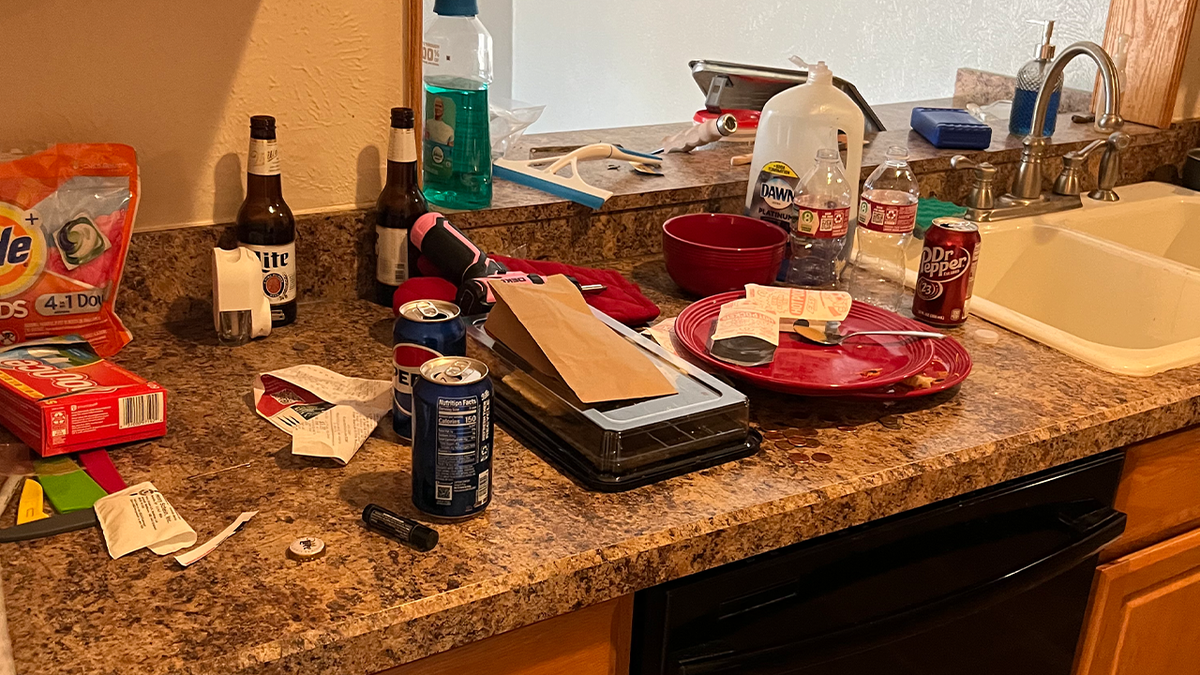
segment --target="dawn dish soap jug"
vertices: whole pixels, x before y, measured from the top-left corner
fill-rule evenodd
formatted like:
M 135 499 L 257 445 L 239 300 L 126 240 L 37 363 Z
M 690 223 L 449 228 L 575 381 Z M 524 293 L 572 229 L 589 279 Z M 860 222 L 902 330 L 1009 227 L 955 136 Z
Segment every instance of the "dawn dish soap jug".
M 434 6 L 436 17 L 425 33 L 423 48 L 425 102 L 423 132 L 423 193 L 428 203 L 441 207 L 467 210 L 489 207 L 492 195 L 492 170 L 489 126 L 488 87 L 493 77 L 492 38 L 478 18 L 478 0 L 436 0 Z
M 839 131 L 846 135 L 845 175 L 850 189 L 850 204 L 857 203 L 863 144 L 864 115 L 852 99 L 835 86 L 831 70 L 822 61 L 809 67 L 807 81 L 773 96 L 763 108 L 759 122 L 750 171 L 750 179 L 745 206 L 747 215 L 779 225 L 791 235 L 795 235 L 799 210 L 795 201 L 800 179 L 812 170 L 819 150 L 837 148 L 837 135 Z M 843 248 L 837 255 L 836 268 L 843 266 L 847 253 Z M 780 279 L 785 278 L 788 259 L 787 255 L 780 271 Z

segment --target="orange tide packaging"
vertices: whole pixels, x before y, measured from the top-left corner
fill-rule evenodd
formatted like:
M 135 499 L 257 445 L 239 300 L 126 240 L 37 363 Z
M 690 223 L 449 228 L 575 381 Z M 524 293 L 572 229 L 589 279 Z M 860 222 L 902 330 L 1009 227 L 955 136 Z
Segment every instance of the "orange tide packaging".
M 78 334 L 90 343 L 100 357 L 114 354 L 129 342 L 132 336 L 113 311 L 116 295 L 130 241 L 139 192 L 136 154 L 132 147 L 116 144 L 61 144 L 39 153 L 0 164 L 0 347 L 43 337 Z
M 9 348 L 0 346 L 0 422 L 43 457 L 51 456 L 162 436 L 166 433 L 166 391 L 161 387 L 99 357 L 79 335 L 32 340 Z

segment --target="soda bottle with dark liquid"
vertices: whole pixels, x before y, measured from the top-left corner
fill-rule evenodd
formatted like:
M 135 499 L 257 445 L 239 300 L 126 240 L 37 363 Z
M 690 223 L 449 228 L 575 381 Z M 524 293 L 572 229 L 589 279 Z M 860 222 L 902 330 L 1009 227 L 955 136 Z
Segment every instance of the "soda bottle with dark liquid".
M 297 285 L 296 278 L 295 227 L 294 217 L 282 195 L 280 163 L 276 139 L 275 120 L 272 116 L 259 115 L 251 117 L 250 149 L 247 165 L 247 185 L 246 196 L 237 214 L 237 238 L 240 245 L 253 251 L 260 259 L 263 276 L 263 288 L 271 307 L 272 327 L 279 327 L 293 323 L 296 318 Z
M 426 202 L 417 183 L 417 154 L 414 130 L 414 113 L 411 108 L 391 108 L 391 132 L 388 151 L 386 183 L 377 201 L 376 240 L 377 267 L 376 272 L 376 302 L 391 308 L 395 289 L 414 273 L 417 252 L 410 242 L 410 231 L 415 221 L 427 211 Z

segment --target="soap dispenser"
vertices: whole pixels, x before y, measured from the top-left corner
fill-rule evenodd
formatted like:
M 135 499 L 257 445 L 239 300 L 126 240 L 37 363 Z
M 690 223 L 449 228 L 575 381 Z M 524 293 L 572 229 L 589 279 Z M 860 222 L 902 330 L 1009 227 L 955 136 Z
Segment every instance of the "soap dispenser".
M 1037 97 L 1045 79 L 1056 48 L 1050 43 L 1055 21 L 1031 20 L 1027 22 L 1044 26 L 1043 37 L 1036 53 L 1036 58 L 1026 63 L 1018 73 L 1009 122 L 1010 133 L 1020 136 L 1030 135 L 1032 131 L 1032 122 Z M 1050 137 L 1055 129 L 1063 81 L 1060 74 L 1056 83 L 1054 82 L 1042 135 Z

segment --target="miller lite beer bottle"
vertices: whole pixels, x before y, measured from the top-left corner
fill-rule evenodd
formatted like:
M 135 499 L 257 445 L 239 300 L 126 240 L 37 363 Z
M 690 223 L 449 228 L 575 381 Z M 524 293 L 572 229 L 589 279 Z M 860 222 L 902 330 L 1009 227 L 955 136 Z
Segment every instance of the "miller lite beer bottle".
M 377 201 L 376 240 L 377 265 L 376 270 L 376 302 L 391 308 L 394 293 L 399 285 L 415 273 L 415 262 L 419 253 L 410 243 L 410 232 L 415 221 L 427 211 L 426 202 L 417 183 L 417 155 L 414 131 L 414 111 L 410 108 L 391 108 L 391 129 L 387 160 L 386 183 Z
M 253 251 L 260 259 L 263 278 L 263 288 L 271 307 L 272 327 L 279 327 L 294 323 L 296 316 L 297 284 L 296 280 L 295 227 L 294 217 L 282 195 L 279 154 L 276 143 L 275 119 L 270 116 L 251 116 L 250 150 L 247 165 L 247 184 L 246 197 L 239 210 L 236 221 L 239 245 Z

